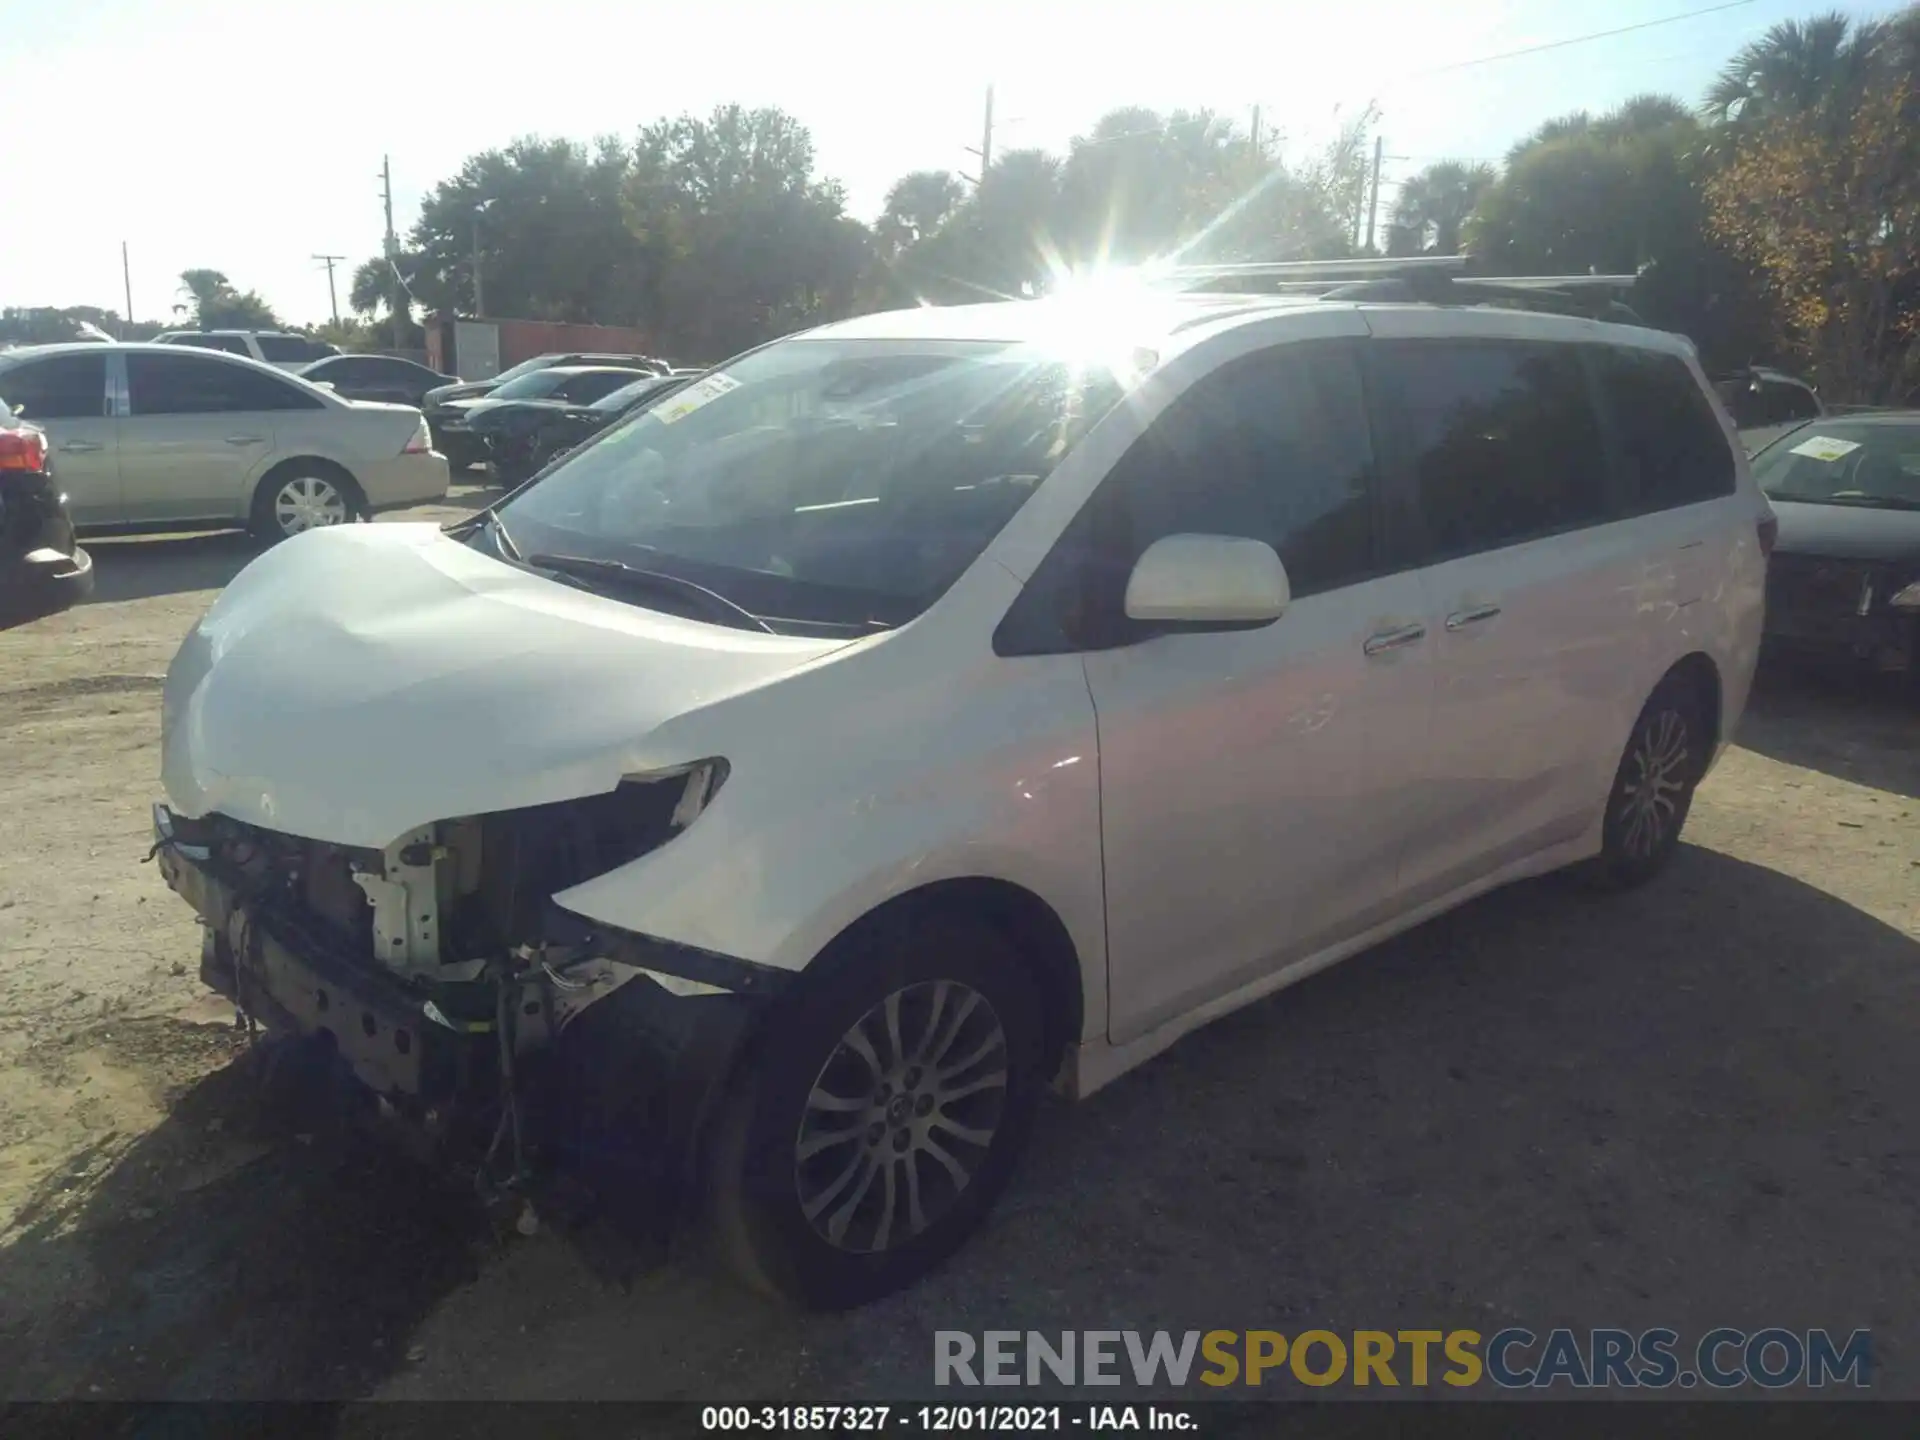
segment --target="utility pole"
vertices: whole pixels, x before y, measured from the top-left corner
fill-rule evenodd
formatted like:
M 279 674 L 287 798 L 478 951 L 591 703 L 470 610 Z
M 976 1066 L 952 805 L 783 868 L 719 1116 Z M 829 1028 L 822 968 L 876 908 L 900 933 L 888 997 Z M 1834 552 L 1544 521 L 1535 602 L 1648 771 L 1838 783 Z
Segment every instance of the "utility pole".
M 127 241 L 122 241 L 123 281 L 126 308 L 122 339 L 127 338 L 133 319 L 131 298 L 130 271 Z
M 316 254 L 311 257 L 325 264 L 328 278 L 330 303 L 334 327 L 340 326 L 340 314 L 338 309 L 335 279 L 335 262 L 343 261 L 346 257 L 342 255 L 324 254 Z
M 979 152 L 981 160 L 981 176 L 983 181 L 991 166 L 992 150 L 994 89 L 990 84 L 986 90 L 982 144 Z
M 1370 195 L 1367 213 L 1365 248 L 1371 252 L 1374 246 L 1383 153 L 1383 139 L 1376 135 L 1372 165 Z
M 1251 142 L 1252 150 L 1256 158 L 1261 158 L 1263 154 L 1262 147 L 1261 108 L 1257 103 L 1252 110 L 1251 133 Z
M 385 222 L 384 248 L 389 270 L 389 285 L 390 307 L 393 330 L 393 346 L 396 350 L 404 348 L 407 303 L 397 267 L 398 244 L 394 229 L 390 165 L 390 157 L 384 156 L 381 175 Z
M 483 217 L 493 202 L 492 198 L 479 202 L 474 208 L 472 224 L 472 264 L 474 315 L 475 319 L 483 318 L 485 310 L 482 265 L 481 227 Z

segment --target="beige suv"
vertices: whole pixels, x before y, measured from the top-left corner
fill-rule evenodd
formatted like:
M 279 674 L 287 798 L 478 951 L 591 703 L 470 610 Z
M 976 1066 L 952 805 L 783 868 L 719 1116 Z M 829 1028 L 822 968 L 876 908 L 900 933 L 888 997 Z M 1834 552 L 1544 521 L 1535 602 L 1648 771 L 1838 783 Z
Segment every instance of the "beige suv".
M 243 526 L 269 540 L 441 497 L 449 486 L 446 460 L 434 451 L 420 410 L 404 405 L 351 401 L 255 361 L 173 346 L 94 343 L 36 347 L 0 355 L 0 389 L 19 414 L 45 430 L 76 527 L 151 530 Z

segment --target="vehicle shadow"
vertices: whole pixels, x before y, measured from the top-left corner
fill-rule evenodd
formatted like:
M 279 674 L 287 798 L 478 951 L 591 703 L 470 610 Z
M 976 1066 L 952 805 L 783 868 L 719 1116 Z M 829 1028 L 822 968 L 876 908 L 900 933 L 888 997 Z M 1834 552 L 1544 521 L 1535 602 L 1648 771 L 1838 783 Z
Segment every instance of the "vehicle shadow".
M 800 1317 L 679 1266 L 644 1277 L 629 1297 L 598 1290 L 572 1269 L 518 1253 L 448 1300 L 421 1331 L 429 1357 L 384 1387 L 392 1398 L 1007 1399 L 934 1386 L 934 1331 L 1123 1329 L 1475 1329 L 1672 1325 L 1691 1341 L 1718 1324 L 1872 1327 L 1878 1391 L 1920 1382 L 1894 1379 L 1892 1359 L 1919 1342 L 1920 1118 L 1900 1099 L 1920 1085 L 1919 1004 L 1912 986 L 1920 943 L 1848 904 L 1776 871 L 1688 845 L 1659 883 L 1629 894 L 1596 898 L 1558 878 L 1505 889 L 1201 1031 L 1081 1106 L 1048 1105 L 1024 1167 L 983 1233 L 923 1284 L 854 1314 Z M 1304 1388 L 1271 1377 L 1263 1390 L 1208 1391 L 1203 1398 L 1307 1398 Z M 512 1357 L 482 1369 L 461 1354 Z M 1339 1386 L 1311 1398 L 1367 1396 Z
M 89 604 L 126 602 L 223 587 L 260 552 L 258 543 L 242 532 L 215 532 L 141 537 L 89 537 L 82 542 L 93 561 L 95 581 Z
M 41 1184 L 0 1243 L 0 1338 L 10 1355 L 0 1390 L 0 1430 L 15 1434 L 4 1404 L 50 1400 L 334 1400 L 360 1394 L 406 1358 L 408 1333 L 444 1295 L 473 1279 L 488 1238 L 472 1195 L 402 1161 L 370 1138 L 263 1105 L 257 1065 L 246 1053 L 181 1094 L 162 1123 L 116 1153 L 80 1155 Z
M 1914 798 L 1920 798 L 1920 689 L 1904 678 L 1866 674 L 1847 668 L 1768 661 L 1757 673 L 1753 693 L 1735 739 L 1743 747 L 1766 756 L 1852 782 Z
M 210 1124 L 245 1112 L 249 1082 L 237 1064 L 204 1079 L 68 1213 L 49 1203 L 0 1249 L 0 1297 L 43 1294 L 64 1276 L 63 1302 L 29 1318 L 0 1298 L 8 1398 L 320 1398 L 890 1400 L 957 1398 L 933 1385 L 933 1331 L 1271 1328 L 1280 1331 L 1672 1326 L 1690 1343 L 1715 1325 L 1872 1328 L 1877 1396 L 1920 1395 L 1916 1372 L 1895 1362 L 1920 1342 L 1920 1116 L 1902 1099 L 1920 1090 L 1916 940 L 1789 876 L 1689 845 L 1663 880 L 1639 892 L 1597 899 L 1554 879 L 1501 891 L 1201 1031 L 1081 1106 L 1048 1105 L 1024 1168 L 981 1236 L 918 1287 L 852 1314 L 801 1316 L 677 1261 L 612 1287 L 572 1247 L 535 1239 L 493 1256 L 469 1196 L 449 1191 L 365 1143 L 269 1136 L 246 1161 L 155 1198 L 150 1168 L 207 1147 Z M 1272 1378 L 1239 1398 L 1301 1398 L 1300 1388 Z

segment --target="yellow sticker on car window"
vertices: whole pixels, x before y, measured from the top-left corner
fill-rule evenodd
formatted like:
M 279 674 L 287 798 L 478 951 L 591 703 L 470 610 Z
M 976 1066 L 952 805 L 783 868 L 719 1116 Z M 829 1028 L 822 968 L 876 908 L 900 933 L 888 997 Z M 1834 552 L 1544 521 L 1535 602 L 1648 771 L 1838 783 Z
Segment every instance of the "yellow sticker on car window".
M 740 382 L 724 374 L 713 374 L 687 387 L 651 412 L 661 424 L 671 424 L 739 386 Z
M 1825 462 L 1837 461 L 1861 447 L 1859 444 L 1825 436 L 1814 436 L 1791 448 L 1789 453 L 1804 456 Z

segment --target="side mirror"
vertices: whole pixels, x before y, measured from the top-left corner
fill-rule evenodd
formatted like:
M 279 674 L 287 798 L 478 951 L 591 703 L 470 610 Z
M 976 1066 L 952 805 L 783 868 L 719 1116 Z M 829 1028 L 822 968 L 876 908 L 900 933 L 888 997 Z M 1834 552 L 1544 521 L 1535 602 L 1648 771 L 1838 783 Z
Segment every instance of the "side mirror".
M 1155 541 L 1140 557 L 1128 578 L 1124 606 L 1128 619 L 1187 627 L 1231 627 L 1266 624 L 1280 617 L 1290 602 L 1290 585 L 1283 565 L 1273 548 L 1262 541 L 1218 535 L 1178 534 Z

